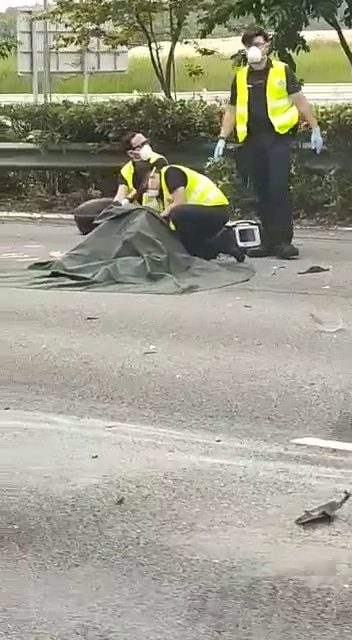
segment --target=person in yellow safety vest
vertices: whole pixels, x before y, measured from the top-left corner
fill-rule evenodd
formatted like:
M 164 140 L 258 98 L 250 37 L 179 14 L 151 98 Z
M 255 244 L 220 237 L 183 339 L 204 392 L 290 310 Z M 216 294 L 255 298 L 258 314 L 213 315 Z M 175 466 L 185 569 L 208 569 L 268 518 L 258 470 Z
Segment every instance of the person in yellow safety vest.
M 178 165 L 169 165 L 159 170 L 155 169 L 151 172 L 148 183 L 148 193 L 150 197 L 157 198 L 161 204 L 161 215 L 168 223 L 171 230 L 176 232 L 181 242 L 189 254 L 208 260 L 216 258 L 221 252 L 234 257 L 241 263 L 245 257 L 238 247 L 233 230 L 225 226 L 229 219 L 229 201 L 223 192 L 207 177 L 187 167 Z
M 317 153 L 321 152 L 323 144 L 320 128 L 307 100 L 301 91 L 301 86 L 292 70 L 282 62 L 270 59 L 269 54 L 269 37 L 265 30 L 260 27 L 251 27 L 241 36 L 248 64 L 235 67 L 229 104 L 224 115 L 219 139 L 213 156 L 216 160 L 223 155 L 227 138 L 235 132 L 240 145 L 237 157 L 239 171 L 249 178 L 257 198 L 257 212 L 262 224 L 262 246 L 248 250 L 249 257 L 275 256 L 282 259 L 289 259 L 299 256 L 298 249 L 292 244 L 293 232 L 293 201 L 289 186 L 290 164 L 293 134 L 297 131 L 300 114 L 311 128 L 311 149 Z
M 144 204 L 144 198 L 150 172 L 154 167 L 160 169 L 168 164 L 165 157 L 153 151 L 147 139 L 142 133 L 134 132 L 130 132 L 124 138 L 122 144 L 124 150 L 130 159 L 121 169 L 118 176 L 118 188 L 114 200 L 122 204 L 126 204 L 130 202 L 136 202 L 140 204 Z

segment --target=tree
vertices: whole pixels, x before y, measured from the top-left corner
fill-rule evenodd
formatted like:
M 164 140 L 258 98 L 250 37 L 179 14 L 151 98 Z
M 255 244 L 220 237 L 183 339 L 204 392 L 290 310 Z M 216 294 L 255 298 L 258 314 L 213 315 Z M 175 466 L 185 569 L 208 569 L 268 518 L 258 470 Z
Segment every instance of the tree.
M 309 24 L 313 20 L 323 20 L 336 31 L 342 48 L 350 64 L 352 65 L 352 50 L 343 32 L 344 28 L 352 28 L 352 0 L 235 0 L 220 0 L 215 11 L 211 5 L 206 9 L 206 13 L 201 19 L 203 35 L 209 35 L 217 25 L 228 24 L 230 20 L 246 18 L 264 25 L 272 34 L 272 47 L 281 59 L 295 68 L 292 52 L 309 51 L 305 37 L 300 34 Z
M 3 12 L 0 16 L 0 59 L 6 59 L 13 53 L 14 53 L 17 47 L 17 40 L 16 19 L 12 16 L 9 17 L 5 14 Z
M 172 88 L 175 81 L 175 51 L 177 43 L 181 41 L 183 32 L 190 14 L 201 10 L 205 0 L 59 0 L 56 6 L 49 12 L 50 18 L 65 23 L 75 34 L 65 41 L 74 44 L 83 49 L 88 48 L 91 37 L 98 37 L 106 44 L 113 47 L 145 45 L 148 47 L 151 63 L 162 90 L 167 98 L 172 98 Z M 169 41 L 169 47 L 164 57 L 160 45 L 160 41 Z
M 11 54 L 15 52 L 17 45 L 16 41 L 10 40 L 3 40 L 5 41 L 0 41 L 0 59 L 4 60 L 8 58 Z
M 1 40 L 11 41 L 15 42 L 17 39 L 17 26 L 16 17 L 12 15 L 8 15 L 5 13 L 0 13 L 0 36 Z

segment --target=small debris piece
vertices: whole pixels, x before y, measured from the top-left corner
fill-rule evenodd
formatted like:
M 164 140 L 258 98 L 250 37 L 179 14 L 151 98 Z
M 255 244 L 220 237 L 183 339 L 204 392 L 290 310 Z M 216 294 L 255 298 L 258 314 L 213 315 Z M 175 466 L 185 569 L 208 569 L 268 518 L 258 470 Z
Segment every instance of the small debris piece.
M 320 330 L 326 333 L 335 333 L 344 329 L 344 326 L 342 320 L 341 320 L 336 324 L 328 326 L 328 324 L 325 324 L 324 321 L 313 313 L 309 314 L 312 320 L 319 326 Z
M 154 354 L 157 351 L 156 346 L 152 345 L 151 345 L 144 351 L 144 355 Z
M 253 307 L 250 305 L 245 304 L 244 307 L 245 308 L 249 309 Z
M 318 265 L 312 266 L 307 269 L 308 270 L 298 272 L 299 275 L 310 274 L 314 274 L 319 273 L 326 272 L 330 271 L 330 267 L 325 268 Z
M 98 458 L 98 454 L 94 454 L 90 457 L 93 459 L 97 459 Z
M 272 272 L 271 271 L 271 276 L 272 276 L 276 275 L 278 270 L 284 269 L 287 268 L 283 265 L 278 265 L 280 266 L 274 266 Z
M 311 510 L 306 510 L 303 515 L 296 519 L 295 523 L 302 526 L 319 521 L 329 521 L 333 519 L 335 512 L 341 508 L 347 500 L 351 497 L 351 493 L 345 490 L 343 498 L 339 501 L 334 500 L 324 504 Z
M 11 407 L 8 406 L 4 407 L 5 412 L 6 411 L 9 411 L 11 409 L 9 408 Z
M 117 506 L 121 506 L 125 502 L 125 498 L 122 496 L 118 498 L 115 503 Z
M 216 443 L 221 443 L 222 441 L 220 437 L 217 437 L 215 440 Z
M 89 317 L 86 317 L 86 321 L 95 321 L 99 319 L 98 317 L 91 316 L 87 316 Z

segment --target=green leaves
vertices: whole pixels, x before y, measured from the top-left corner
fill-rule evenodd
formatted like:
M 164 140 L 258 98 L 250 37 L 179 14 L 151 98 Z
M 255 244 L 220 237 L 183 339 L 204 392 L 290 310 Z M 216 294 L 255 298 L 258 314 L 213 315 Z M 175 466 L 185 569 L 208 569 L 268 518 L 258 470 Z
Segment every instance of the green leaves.
M 16 40 L 10 39 L 8 40 L 0 41 L 0 59 L 6 59 L 15 51 L 17 47 L 17 43 Z
M 300 34 L 309 24 L 312 19 L 323 19 L 336 31 L 342 48 L 352 66 L 352 51 L 344 35 L 343 29 L 352 27 L 352 0 L 300 0 L 240 0 L 219 0 L 214 10 L 211 0 L 201 20 L 203 35 L 210 35 L 217 25 L 229 25 L 234 21 L 246 20 L 251 22 L 255 21 L 265 26 L 272 35 L 271 42 L 273 51 L 285 62 L 295 69 L 292 52 L 309 51 L 305 38 Z
M 0 114 L 9 118 L 18 139 L 24 141 L 32 131 L 36 131 L 36 141 L 44 147 L 49 144 L 63 144 L 67 142 L 93 142 L 104 145 L 113 143 L 118 145 L 125 133 L 134 130 L 139 130 L 156 142 L 173 145 L 178 142 L 197 139 L 200 137 L 215 138 L 220 125 L 221 109 L 218 105 L 210 105 L 200 100 L 175 102 L 149 96 L 143 96 L 136 100 L 126 101 L 114 101 L 89 105 L 66 102 L 61 104 L 53 103 L 45 105 L 7 105 L 0 108 Z
M 184 164 L 198 157 L 200 164 L 204 155 L 204 147 L 209 145 L 209 155 L 211 155 L 219 131 L 222 109 L 219 104 L 208 104 L 200 100 L 175 102 L 146 95 L 136 100 L 99 103 L 88 105 L 71 103 L 39 105 L 7 105 L 0 108 L 0 115 L 11 120 L 12 137 L 19 141 L 26 141 L 29 137 L 44 149 L 55 145 L 60 147 L 68 143 L 92 143 L 118 150 L 123 136 L 128 131 L 142 131 L 152 142 L 155 149 L 171 155 L 176 151 L 181 142 L 186 149 Z M 297 215 L 332 222 L 352 219 L 352 105 L 347 104 L 316 109 L 325 142 L 331 154 L 317 158 L 309 151 L 295 153 L 292 170 L 292 184 Z M 207 167 L 207 173 L 226 193 L 230 199 L 234 215 L 252 216 L 252 195 L 244 186 L 232 160 L 225 159 L 216 163 L 210 162 Z M 66 193 L 95 186 L 106 178 L 106 173 L 102 171 L 99 179 L 91 172 L 84 176 L 65 172 L 60 176 L 60 189 Z M 7 176 L 4 185 L 12 185 L 17 194 L 20 183 L 27 198 L 29 187 L 33 184 L 37 198 L 39 185 L 42 193 L 46 193 L 48 179 L 46 171 L 39 181 L 38 174 L 32 175 L 30 184 L 23 176 L 13 180 Z M 300 136 L 308 141 L 310 135 L 306 127 L 301 127 Z M 112 181 L 112 193 L 116 188 L 116 175 Z M 89 197 L 86 190 L 80 195 L 83 199 Z M 320 167 L 312 166 L 315 161 Z

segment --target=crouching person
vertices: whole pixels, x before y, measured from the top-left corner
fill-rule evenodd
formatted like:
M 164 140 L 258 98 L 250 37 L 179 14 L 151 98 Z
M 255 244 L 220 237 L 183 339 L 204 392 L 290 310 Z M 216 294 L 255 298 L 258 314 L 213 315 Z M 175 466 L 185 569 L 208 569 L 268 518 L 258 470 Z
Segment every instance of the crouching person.
M 187 167 L 176 165 L 170 165 L 160 169 L 154 168 L 150 175 L 148 185 L 148 193 L 161 201 L 161 216 L 168 222 L 170 229 L 176 232 L 181 242 L 189 254 L 203 259 L 210 260 L 215 258 L 221 253 L 232 256 L 241 262 L 246 258 L 238 247 L 233 231 L 225 226 L 229 220 L 229 201 L 223 192 L 207 177 Z

